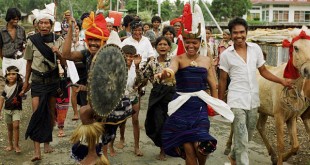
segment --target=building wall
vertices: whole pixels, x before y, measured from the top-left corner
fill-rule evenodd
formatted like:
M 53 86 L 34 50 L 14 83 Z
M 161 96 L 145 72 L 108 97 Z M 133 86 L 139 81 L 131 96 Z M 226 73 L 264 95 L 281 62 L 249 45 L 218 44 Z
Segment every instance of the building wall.
M 261 10 L 250 10 L 250 14 L 252 15 L 256 13 L 259 13 L 260 17 L 260 21 L 275 22 L 286 22 L 291 23 L 296 22 L 294 19 L 295 10 L 296 11 L 301 11 L 306 12 L 304 11 L 310 12 L 310 3 L 308 4 L 300 5 L 296 5 L 290 4 L 289 7 L 275 7 L 273 6 L 278 4 L 265 4 L 259 3 L 261 4 L 255 4 L 251 7 L 257 9 L 259 8 Z M 280 20 L 274 19 L 274 12 L 275 10 L 278 15 L 278 18 L 280 18 Z M 269 16 L 267 17 L 270 19 L 265 18 L 265 20 L 263 20 L 264 16 L 263 15 L 265 12 L 265 16 L 267 11 L 269 12 Z M 310 22 L 310 16 L 309 16 L 307 21 L 305 22 Z M 282 3 L 281 3 L 281 5 L 286 5 Z M 286 17 L 286 16 L 288 12 L 288 17 Z

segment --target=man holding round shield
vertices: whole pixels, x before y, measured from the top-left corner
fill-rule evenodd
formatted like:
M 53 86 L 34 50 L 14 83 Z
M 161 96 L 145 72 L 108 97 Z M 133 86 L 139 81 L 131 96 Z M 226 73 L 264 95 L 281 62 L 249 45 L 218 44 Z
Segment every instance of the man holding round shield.
M 88 82 L 87 87 L 79 84 L 78 91 L 87 91 L 88 97 L 88 105 L 81 107 L 80 111 L 80 115 L 82 123 L 74 132 L 70 140 L 75 144 L 72 149 L 73 156 L 82 164 L 91 164 L 107 162 L 106 158 L 104 156 L 100 156 L 96 151 L 101 151 L 101 147 L 99 143 L 99 138 L 103 131 L 102 123 L 97 121 L 105 121 L 106 117 L 111 111 L 115 109 L 121 98 L 126 86 L 127 75 L 125 61 L 121 50 L 118 46 L 111 44 L 106 45 L 107 42 L 110 35 L 104 16 L 100 13 L 95 16 L 94 12 L 91 12 L 89 17 L 84 19 L 83 24 L 83 28 L 86 29 L 85 35 L 86 37 L 87 50 L 77 51 L 71 52 L 72 24 L 73 20 L 70 20 L 68 33 L 64 45 L 62 55 L 63 58 L 74 61 L 81 61 L 86 65 L 86 69 L 88 73 Z M 81 148 L 83 142 L 86 142 L 87 147 Z M 105 130 L 106 135 L 107 130 Z

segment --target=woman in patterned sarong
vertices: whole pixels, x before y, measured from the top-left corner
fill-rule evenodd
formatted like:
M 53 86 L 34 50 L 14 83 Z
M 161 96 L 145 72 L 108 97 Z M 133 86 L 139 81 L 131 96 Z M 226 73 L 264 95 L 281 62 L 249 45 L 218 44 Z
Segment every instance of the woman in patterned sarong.
M 169 53 L 171 49 L 171 42 L 167 37 L 161 36 L 155 41 L 155 46 L 156 50 L 159 55 L 157 58 L 153 58 L 149 60 L 143 72 L 144 77 L 150 80 L 153 86 L 150 94 L 147 113 L 145 123 L 145 128 L 147 136 L 152 139 L 152 140 L 156 146 L 160 147 L 160 154 L 156 158 L 159 160 L 165 160 L 166 158 L 165 154 L 162 147 L 161 134 L 162 128 L 165 121 L 167 117 L 168 104 L 172 99 L 172 97 L 175 92 L 175 79 L 167 79 L 160 82 L 155 81 L 154 76 L 156 74 L 162 72 L 163 69 L 170 66 L 171 60 Z
M 217 140 L 209 134 L 210 122 L 208 118 L 207 104 L 199 97 L 202 95 L 206 95 L 207 83 L 208 83 L 213 97 L 217 97 L 215 77 L 211 63 L 211 59 L 208 57 L 199 55 L 199 53 L 201 42 L 200 34 L 187 34 L 183 32 L 184 45 L 186 53 L 177 56 L 172 59 L 170 67 L 164 69 L 163 72 L 156 75 L 159 79 L 173 78 L 175 73 L 176 85 L 176 93 L 172 102 L 178 102 L 179 108 L 172 107 L 168 106 L 168 113 L 169 117 L 164 124 L 162 132 L 162 137 L 163 147 L 166 154 L 175 157 L 181 157 L 185 160 L 186 164 L 198 164 L 202 165 L 205 164 L 207 156 L 216 149 Z

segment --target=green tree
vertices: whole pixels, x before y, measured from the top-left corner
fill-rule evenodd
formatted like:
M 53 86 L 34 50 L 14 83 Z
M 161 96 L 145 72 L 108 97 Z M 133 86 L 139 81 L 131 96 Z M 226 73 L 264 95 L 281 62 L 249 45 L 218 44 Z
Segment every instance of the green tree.
M 158 7 L 157 5 L 157 1 L 155 0 L 139 0 L 139 12 L 148 11 L 152 14 L 150 15 L 155 15 L 157 12 Z M 125 7 L 128 11 L 128 14 L 138 14 L 136 13 L 137 11 L 137 0 L 126 0 L 125 3 Z
M 218 21 L 228 21 L 228 20 L 237 16 L 241 17 L 242 16 L 248 13 L 249 9 L 251 9 L 252 5 L 250 1 L 251 0 L 237 0 L 239 1 L 233 0 L 213 0 L 211 7 L 211 9 L 210 9 L 214 16 Z
M 174 4 L 174 7 L 170 14 L 171 14 L 172 18 L 171 16 L 172 20 L 174 18 L 180 17 L 182 15 L 183 11 L 183 6 L 184 6 L 182 2 L 180 1 L 182 0 L 176 0 Z
M 171 13 L 173 12 L 174 6 L 169 0 L 166 0 L 162 2 L 161 5 L 161 16 L 162 20 L 171 20 L 173 18 Z

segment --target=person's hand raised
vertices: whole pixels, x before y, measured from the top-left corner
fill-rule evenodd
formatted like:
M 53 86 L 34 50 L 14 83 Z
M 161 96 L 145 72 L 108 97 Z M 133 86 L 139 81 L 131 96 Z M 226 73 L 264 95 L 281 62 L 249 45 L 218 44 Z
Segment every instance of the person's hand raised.
M 134 55 L 134 63 L 136 67 L 137 68 L 138 68 L 141 61 L 142 61 L 142 57 L 138 54 Z
M 69 28 L 73 28 L 71 27 L 76 25 L 76 22 L 74 18 L 72 17 L 71 16 L 68 20 Z

